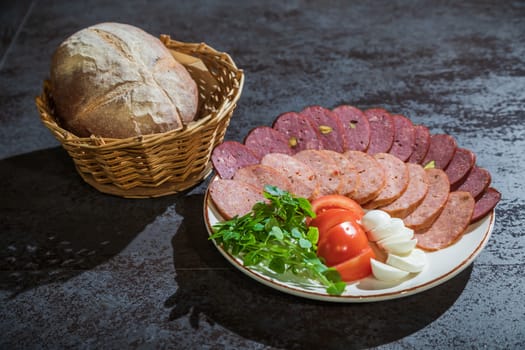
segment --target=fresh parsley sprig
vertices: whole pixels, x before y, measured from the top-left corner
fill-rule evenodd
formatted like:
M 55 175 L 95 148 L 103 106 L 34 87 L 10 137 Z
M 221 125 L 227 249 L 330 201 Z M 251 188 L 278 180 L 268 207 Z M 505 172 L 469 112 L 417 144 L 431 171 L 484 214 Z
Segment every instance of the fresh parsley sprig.
M 307 199 L 293 196 L 289 193 L 274 186 L 265 186 L 264 195 L 268 201 L 255 204 L 251 212 L 243 216 L 215 224 L 213 228 L 214 233 L 209 237 L 223 246 L 226 251 L 242 260 L 245 266 L 265 265 L 273 271 L 279 274 L 290 271 L 294 274 L 317 280 L 326 288 L 328 294 L 339 295 L 344 291 L 346 284 L 342 282 L 339 274 L 335 268 L 328 268 L 316 254 L 319 234 L 317 228 L 306 226 L 306 217 L 316 217 L 310 203 Z

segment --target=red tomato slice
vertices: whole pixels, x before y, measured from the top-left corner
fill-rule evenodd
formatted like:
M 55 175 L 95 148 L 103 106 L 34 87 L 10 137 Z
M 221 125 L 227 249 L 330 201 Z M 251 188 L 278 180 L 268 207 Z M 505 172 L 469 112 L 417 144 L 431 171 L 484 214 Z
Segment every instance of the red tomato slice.
M 324 258 L 327 266 L 332 266 L 341 263 L 358 255 L 363 251 L 370 248 L 367 236 L 359 224 L 358 224 L 353 220 L 349 220 L 333 226 L 324 233 L 322 241 L 318 245 L 317 255 Z
M 334 226 L 342 223 L 346 221 L 354 221 L 358 220 L 358 216 L 352 211 L 345 209 L 335 208 L 325 210 L 318 215 L 314 219 L 310 221 L 309 226 L 317 227 L 319 232 L 319 237 L 318 244 L 319 246 L 326 236 L 327 237 L 326 233 Z
M 346 209 L 355 213 L 359 220 L 364 215 L 364 211 L 362 208 L 357 202 L 346 196 L 342 195 L 332 194 L 334 195 L 327 195 L 317 198 L 311 202 L 312 208 L 314 212 L 318 215 L 322 212 L 326 210 L 335 208 Z
M 352 282 L 369 276 L 372 272 L 371 264 L 369 259 L 375 258 L 375 254 L 372 248 L 369 247 L 358 255 L 351 259 L 345 261 L 333 267 L 341 274 L 341 279 L 346 282 Z

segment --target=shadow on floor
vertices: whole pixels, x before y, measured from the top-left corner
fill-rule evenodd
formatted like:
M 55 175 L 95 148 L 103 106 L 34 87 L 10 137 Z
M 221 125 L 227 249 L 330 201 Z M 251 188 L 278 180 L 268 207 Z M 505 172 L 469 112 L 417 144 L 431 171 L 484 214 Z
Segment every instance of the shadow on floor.
M 46 283 L 63 281 L 92 268 L 116 255 L 132 241 L 139 233 L 174 201 L 174 196 L 143 200 L 128 199 L 102 194 L 85 183 L 76 172 L 72 161 L 61 147 L 56 147 L 0 160 L 0 288 L 11 292 L 13 296 L 23 291 Z

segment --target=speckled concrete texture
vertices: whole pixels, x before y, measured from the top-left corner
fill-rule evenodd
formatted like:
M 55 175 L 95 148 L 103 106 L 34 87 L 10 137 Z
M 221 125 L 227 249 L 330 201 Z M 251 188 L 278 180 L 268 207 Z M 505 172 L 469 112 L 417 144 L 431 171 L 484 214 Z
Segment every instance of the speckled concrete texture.
M 0 349 L 70 348 L 267 349 L 393 349 L 458 348 L 525 349 L 525 239 L 524 235 L 525 111 L 525 4 L 521 1 L 213 1 L 45 1 L 30 0 L 0 3 L 0 256 Z M 65 152 L 40 121 L 33 101 L 48 74 L 51 54 L 60 42 L 77 30 L 102 21 L 117 21 L 136 25 L 155 35 L 164 33 L 184 42 L 205 42 L 219 50 L 228 52 L 246 74 L 245 87 L 225 138 L 241 141 L 254 126 L 269 125 L 278 114 L 316 104 L 331 108 L 346 103 L 365 109 L 377 105 L 396 113 L 402 113 L 436 133 L 447 132 L 456 138 L 459 145 L 475 151 L 478 164 L 491 171 L 493 185 L 502 193 L 492 237 L 474 263 L 456 277 L 425 292 L 397 300 L 362 304 L 337 304 L 312 301 L 284 294 L 253 281 L 230 266 L 208 240 L 201 209 L 208 180 L 181 194 L 146 200 L 129 200 L 101 194 L 82 181 Z

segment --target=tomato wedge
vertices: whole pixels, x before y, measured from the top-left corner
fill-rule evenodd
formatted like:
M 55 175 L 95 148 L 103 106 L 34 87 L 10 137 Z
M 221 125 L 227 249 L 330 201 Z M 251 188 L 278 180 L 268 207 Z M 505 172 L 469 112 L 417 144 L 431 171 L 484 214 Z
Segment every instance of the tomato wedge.
M 311 203 L 313 211 L 318 215 L 324 211 L 330 209 L 336 209 L 334 208 L 344 209 L 348 210 L 356 214 L 358 220 L 362 218 L 364 214 L 364 210 L 362 208 L 357 202 L 346 196 L 342 195 L 333 194 L 331 195 L 327 195 L 314 199 Z
M 335 225 L 323 233 L 323 238 L 318 244 L 317 254 L 325 260 L 327 266 L 333 266 L 339 264 L 356 256 L 366 249 L 370 248 L 367 235 L 361 227 L 356 221 L 352 219 Z
M 334 267 L 339 273 L 341 275 L 341 279 L 346 282 L 352 282 L 369 276 L 372 272 L 371 266 L 370 259 L 375 258 L 375 254 L 372 248 L 369 248 L 363 251 L 358 255 L 353 258 L 336 265 Z
M 319 246 L 327 236 L 326 234 L 332 227 L 342 223 L 346 221 L 354 221 L 358 220 L 357 215 L 352 211 L 346 209 L 334 208 L 332 209 L 328 209 L 322 212 L 309 222 L 309 226 L 317 227 L 319 232 L 319 237 L 318 244 Z

